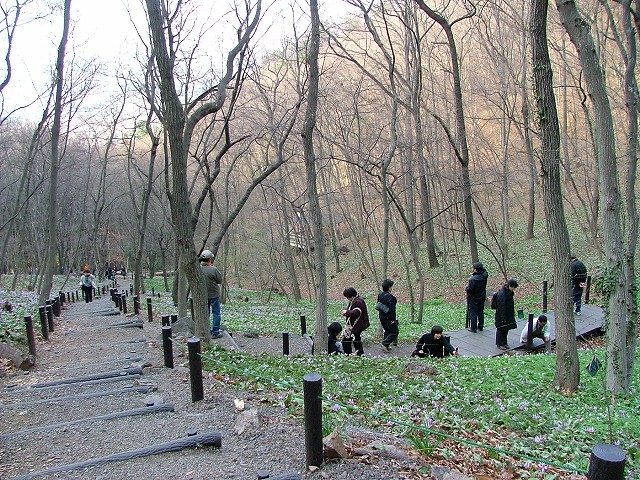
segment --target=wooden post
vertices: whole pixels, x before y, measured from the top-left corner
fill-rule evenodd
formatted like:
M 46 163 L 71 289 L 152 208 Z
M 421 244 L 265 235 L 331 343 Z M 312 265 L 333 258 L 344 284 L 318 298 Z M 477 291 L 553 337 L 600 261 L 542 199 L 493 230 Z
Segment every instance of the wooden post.
M 125 290 L 123 290 L 121 297 L 121 302 L 124 315 L 125 313 L 126 315 L 128 311 L 127 306 L 127 291 Z
M 526 349 L 527 351 L 531 351 L 533 346 L 533 340 L 532 336 L 533 330 L 533 322 L 534 314 L 529 312 L 528 317 L 528 332 L 527 336 Z
M 624 480 L 624 469 L 626 461 L 626 452 L 620 448 L 614 445 L 604 444 L 595 444 L 591 452 L 589 468 L 587 475 L 587 480 Z
M 547 312 L 548 302 L 547 298 L 548 288 L 548 281 L 544 279 L 543 283 L 542 302 L 542 312 L 545 313 Z
M 307 467 L 312 466 L 320 467 L 324 461 L 322 434 L 322 377 L 316 373 L 308 373 L 303 378 L 304 413 L 305 433 L 305 441 L 306 461 Z
M 170 319 L 169 315 L 165 314 L 164 314 L 162 315 L 161 316 L 161 323 L 163 327 L 166 326 L 170 326 Z
M 138 315 L 140 312 L 140 304 L 139 297 L 138 295 L 134 295 L 133 299 L 134 313 L 136 315 Z
M 55 328 L 53 317 L 52 304 L 51 300 L 47 300 L 46 303 L 46 312 L 49 332 L 54 332 Z
M 173 355 L 173 348 L 171 336 L 172 334 L 172 329 L 170 325 L 163 325 L 162 328 L 163 350 L 164 360 L 164 366 L 172 369 L 174 368 Z
M 282 334 L 283 354 L 284 355 L 288 355 L 290 354 L 289 341 L 289 333 L 287 332 L 283 332 Z
M 301 331 L 301 336 L 303 336 L 308 333 L 307 332 L 306 317 L 305 315 L 301 315 L 300 317 Z
M 147 306 L 148 320 L 150 323 L 153 319 L 152 303 L 152 299 L 151 298 L 147 298 L 146 300 L 147 302 Z
M 46 314 L 46 307 L 44 306 L 38 306 L 42 335 L 45 341 L 49 339 L 48 330 L 48 322 Z
M 27 315 L 29 316 L 24 316 L 24 318 L 26 329 L 26 333 L 28 341 L 30 355 L 36 357 L 36 346 L 34 333 L 33 328 L 33 324 L 32 315 Z
M 593 278 L 589 275 L 586 280 L 585 297 L 584 304 L 588 304 L 589 302 L 590 292 L 590 288 L 592 279 Z
M 177 314 L 171 314 L 170 317 L 171 320 L 171 324 L 175 323 L 178 321 L 178 317 Z
M 199 337 L 191 337 L 188 341 L 188 353 L 190 376 L 192 403 L 204 399 L 203 389 L 202 370 L 202 360 L 200 355 L 201 349 L 201 343 Z

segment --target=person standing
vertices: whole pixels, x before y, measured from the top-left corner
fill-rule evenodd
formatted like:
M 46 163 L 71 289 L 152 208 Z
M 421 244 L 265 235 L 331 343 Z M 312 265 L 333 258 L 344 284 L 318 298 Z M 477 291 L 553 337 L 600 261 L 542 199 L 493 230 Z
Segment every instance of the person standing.
M 587 277 L 587 270 L 583 262 L 578 259 L 575 254 L 571 254 L 570 260 L 572 284 L 573 288 L 572 291 L 574 308 L 574 312 L 577 316 L 581 316 L 582 297 Z
M 344 351 L 348 354 L 352 353 L 352 348 L 355 349 L 357 355 L 361 356 L 364 355 L 364 350 L 361 337 L 362 332 L 370 325 L 366 303 L 353 287 L 346 287 L 343 292 L 344 297 L 349 301 L 347 308 L 340 313 L 346 318 L 347 329 L 346 327 L 345 338 L 353 337 L 352 344 L 346 340 L 343 344 Z
M 205 277 L 209 309 L 212 316 L 211 333 L 212 338 L 221 338 L 222 335 L 220 331 L 221 323 L 220 288 L 223 280 L 221 273 L 214 265 L 213 253 L 209 250 L 204 250 L 200 256 L 200 267 Z
M 396 310 L 397 298 L 390 292 L 394 283 L 391 279 L 386 279 L 381 283 L 382 291 L 378 294 L 376 307 L 381 304 L 387 307 L 386 311 L 382 310 L 378 310 L 380 322 L 383 328 L 383 339 L 381 343 L 383 352 L 390 352 L 390 345 L 396 341 L 399 333 L 399 327 L 396 314 Z
M 85 265 L 83 269 L 83 274 L 81 278 L 80 284 L 86 303 L 92 302 L 93 298 L 93 291 L 96 286 L 95 281 L 95 275 L 91 274 L 89 265 Z
M 509 348 L 507 339 L 508 331 L 517 327 L 515 316 L 514 297 L 515 290 L 518 286 L 518 282 L 514 279 L 510 279 L 495 295 L 491 307 L 496 310 L 495 316 L 496 336 L 496 344 L 499 349 L 506 350 Z
M 478 331 L 483 331 L 484 325 L 484 309 L 486 298 L 486 288 L 488 276 L 488 272 L 484 269 L 483 264 L 476 261 L 473 265 L 473 273 L 469 279 L 468 284 L 465 288 L 467 299 L 468 312 L 470 324 L 469 330 L 474 333 Z

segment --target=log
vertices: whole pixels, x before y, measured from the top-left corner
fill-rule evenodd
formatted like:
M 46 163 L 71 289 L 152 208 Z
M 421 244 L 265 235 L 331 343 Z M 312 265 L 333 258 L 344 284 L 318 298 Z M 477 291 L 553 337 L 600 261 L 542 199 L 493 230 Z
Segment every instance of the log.
M 117 378 L 132 375 L 142 375 L 143 371 L 142 367 L 136 367 L 134 368 L 127 368 L 119 370 L 104 372 L 96 374 L 64 379 L 36 384 L 30 387 L 35 389 L 72 383 L 79 383 L 94 380 L 104 379 L 113 377 Z
M 171 404 L 162 404 L 158 405 L 143 407 L 125 411 L 116 412 L 99 416 L 83 418 L 66 422 L 40 426 L 22 430 L 0 434 L 0 440 L 4 440 L 14 436 L 53 430 L 79 424 L 90 423 L 98 421 L 109 420 L 133 416 L 137 416 L 168 411 L 173 412 L 175 407 Z
M 96 466 L 158 454 L 178 451 L 187 448 L 197 448 L 205 446 L 221 447 L 221 434 L 218 432 L 209 432 L 201 434 L 187 437 L 137 449 L 88 460 L 71 464 L 63 465 L 14 477 L 14 480 L 27 480 L 46 476 L 48 475 Z M 300 479 L 300 476 L 294 478 Z

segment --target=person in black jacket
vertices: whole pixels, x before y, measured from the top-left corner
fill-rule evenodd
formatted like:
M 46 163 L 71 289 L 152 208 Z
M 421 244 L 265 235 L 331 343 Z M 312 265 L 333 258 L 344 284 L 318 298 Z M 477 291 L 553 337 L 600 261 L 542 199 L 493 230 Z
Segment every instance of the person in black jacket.
M 395 296 L 391 293 L 391 289 L 394 283 L 391 279 L 386 279 L 381 283 L 382 291 L 378 294 L 377 301 L 387 307 L 389 311 L 378 310 L 380 321 L 384 331 L 383 338 L 381 343 L 383 352 L 390 352 L 390 345 L 396 341 L 399 333 L 399 327 L 396 315 L 396 308 L 397 300 Z
M 483 264 L 476 261 L 473 265 L 473 272 L 465 289 L 467 297 L 467 302 L 470 325 L 470 331 L 474 333 L 478 331 L 483 331 L 484 325 L 484 307 L 486 299 L 486 288 L 488 276 L 488 272 L 484 269 Z
M 343 345 L 341 341 L 339 341 L 338 336 L 342 330 L 342 325 L 338 322 L 332 322 L 328 327 L 328 354 L 337 354 L 344 353 Z
M 581 315 L 582 296 L 587 277 L 587 270 L 583 262 L 578 259 L 575 254 L 571 254 L 570 259 L 571 264 L 572 291 L 574 307 L 574 312 L 577 316 Z
M 423 358 L 427 356 L 438 358 L 443 358 L 444 356 L 457 355 L 457 350 L 450 343 L 447 337 L 444 336 L 443 329 L 440 325 L 434 325 L 430 331 L 421 336 L 417 343 L 416 347 L 411 356 L 416 357 Z
M 509 347 L 507 341 L 508 331 L 517 328 L 516 318 L 515 320 L 514 294 L 515 290 L 518 286 L 518 282 L 514 279 L 510 279 L 495 295 L 495 303 L 492 301 L 492 309 L 495 305 L 496 346 L 501 349 L 506 351 Z

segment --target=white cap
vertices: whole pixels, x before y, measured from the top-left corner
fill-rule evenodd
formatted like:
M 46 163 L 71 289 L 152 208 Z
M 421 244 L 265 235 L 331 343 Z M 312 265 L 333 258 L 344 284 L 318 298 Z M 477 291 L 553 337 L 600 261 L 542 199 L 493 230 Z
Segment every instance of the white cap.
M 207 260 L 211 259 L 214 257 L 213 253 L 209 250 L 204 250 L 200 255 L 200 259 Z

